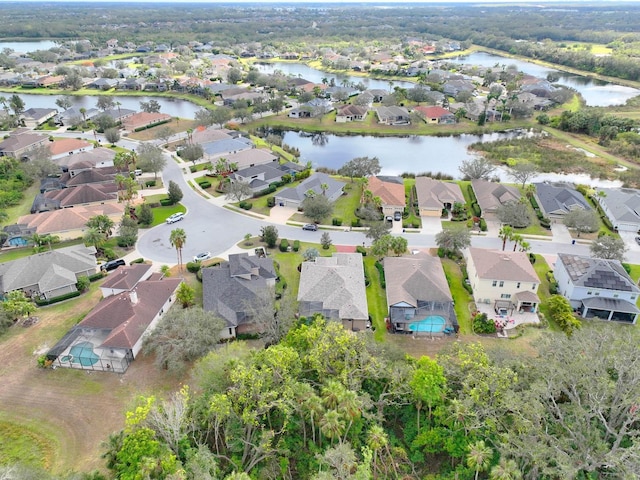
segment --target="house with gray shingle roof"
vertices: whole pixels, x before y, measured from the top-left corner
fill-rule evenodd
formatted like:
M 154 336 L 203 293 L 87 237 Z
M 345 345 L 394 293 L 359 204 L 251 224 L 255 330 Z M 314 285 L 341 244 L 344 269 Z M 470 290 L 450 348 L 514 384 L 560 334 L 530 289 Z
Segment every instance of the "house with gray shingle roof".
M 345 183 L 335 180 L 325 173 L 315 173 L 303 181 L 297 186 L 284 189 L 277 193 L 275 197 L 276 203 L 283 206 L 300 206 L 311 191 L 315 195 L 325 195 L 332 203 L 342 195 Z M 324 183 L 328 188 L 324 192 L 321 187 Z
M 39 253 L 0 264 L 0 291 L 4 294 L 17 290 L 23 291 L 28 297 L 48 299 L 69 293 L 77 291 L 76 284 L 80 276 L 88 276 L 96 273 L 95 247 L 87 247 L 83 245 L 77 245 Z
M 618 189 L 598 189 L 598 194 L 596 198 L 605 214 L 608 218 L 615 229 L 619 231 L 632 232 L 640 232 L 640 190 L 624 188 Z
M 521 197 L 519 190 L 512 186 L 480 179 L 474 179 L 471 183 L 479 205 L 482 211 L 483 215 L 495 213 L 496 209 L 507 202 L 512 201 L 519 201 Z
M 138 284 L 138 283 L 147 279 L 152 275 L 151 264 L 132 264 L 134 265 L 123 266 L 110 273 L 107 278 L 100 286 L 101 291 L 104 298 L 133 290 Z
M 502 251 L 482 249 L 471 247 L 465 253 L 468 277 L 476 304 L 491 304 L 497 314 L 511 314 L 515 311 L 536 312 L 540 301 L 537 293 L 540 281 L 526 253 L 522 252 Z
M 144 340 L 155 328 L 174 302 L 177 289 L 182 282 L 180 278 L 164 278 L 157 272 L 145 280 L 137 282 L 134 288 L 108 297 L 99 302 L 85 318 L 70 330 L 47 354 L 47 359 L 57 366 L 76 369 L 124 373 L 141 350 Z
M 411 324 L 431 316 L 440 316 L 445 318 L 447 324 L 453 326 L 457 325 L 457 320 L 453 306 L 453 300 L 440 259 L 423 253 L 414 255 L 398 257 L 386 257 L 383 261 L 386 286 L 386 295 L 389 308 L 389 318 L 394 331 L 405 332 L 412 332 Z
M 202 269 L 203 294 L 203 307 L 205 311 L 213 312 L 227 322 L 227 326 L 222 333 L 222 338 L 235 338 L 237 334 L 250 333 L 260 333 L 264 327 L 256 323 L 251 315 L 251 308 L 263 295 L 273 293 L 277 276 L 272 259 L 264 257 L 250 256 L 246 253 L 229 255 L 229 261 L 216 266 Z
M 231 174 L 229 178 L 231 182 L 243 182 L 248 184 L 254 193 L 260 192 L 269 188 L 270 183 L 279 182 L 282 180 L 283 175 L 288 174 L 287 170 L 283 169 L 278 166 L 271 164 L 264 165 L 259 165 L 239 170 Z
M 345 328 L 354 331 L 363 330 L 367 327 L 368 313 L 362 255 L 352 253 L 334 253 L 332 257 L 316 257 L 314 261 L 306 261 L 302 263 L 298 297 L 299 307 L 299 314 L 308 317 L 318 313 L 331 320 L 340 321 Z
M 581 193 L 575 190 L 571 185 L 562 183 L 551 183 L 546 182 L 542 183 L 535 183 L 536 193 L 536 200 L 545 217 L 552 219 L 561 219 L 565 215 L 571 211 L 580 209 L 585 210 L 591 210 L 590 206 Z
M 559 286 L 561 294 L 568 299 L 574 309 L 578 310 L 583 318 L 596 318 L 613 321 L 635 324 L 640 311 L 636 305 L 640 289 L 630 277 L 620 262 L 616 260 L 609 260 L 569 254 L 559 253 L 555 265 L 554 276 Z
M 378 118 L 378 122 L 382 124 L 389 125 L 406 125 L 410 124 L 410 116 L 408 111 L 404 107 L 392 106 L 380 106 L 375 109 L 376 114 Z

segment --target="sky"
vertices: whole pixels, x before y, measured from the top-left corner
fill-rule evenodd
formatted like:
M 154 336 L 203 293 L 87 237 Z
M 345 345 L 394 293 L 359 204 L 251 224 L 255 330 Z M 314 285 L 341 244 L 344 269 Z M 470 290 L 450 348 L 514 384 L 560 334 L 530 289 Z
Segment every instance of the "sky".
M 435 4 L 458 3 L 468 3 L 480 5 L 499 4 L 510 4 L 529 5 L 534 6 L 542 4 L 552 4 L 557 5 L 582 3 L 580 4 L 625 3 L 634 3 L 639 0 L 283 0 L 172 0 L 94 0 L 91 3 L 168 3 L 207 3 L 214 4 L 221 3 L 228 4 L 243 3 L 266 4 L 305 4 L 312 3 L 317 4 L 372 3 L 410 3 Z M 87 3 L 87 0 L 0 0 L 0 3 L 23 3 L 28 2 L 61 3 L 76 2 Z

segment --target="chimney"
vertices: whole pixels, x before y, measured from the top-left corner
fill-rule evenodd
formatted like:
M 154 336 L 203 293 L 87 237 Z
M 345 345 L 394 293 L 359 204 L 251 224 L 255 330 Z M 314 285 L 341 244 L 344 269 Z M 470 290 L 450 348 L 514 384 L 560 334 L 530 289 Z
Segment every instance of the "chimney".
M 137 293 L 135 290 L 131 290 L 129 293 L 131 303 L 135 306 L 138 302 L 138 298 Z

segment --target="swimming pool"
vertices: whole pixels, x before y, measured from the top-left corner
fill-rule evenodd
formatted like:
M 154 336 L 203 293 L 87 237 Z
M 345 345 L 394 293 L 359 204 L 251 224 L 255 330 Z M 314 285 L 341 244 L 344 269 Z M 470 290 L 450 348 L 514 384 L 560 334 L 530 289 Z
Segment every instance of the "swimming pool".
M 434 316 L 429 316 L 423 319 L 409 324 L 409 330 L 413 332 L 419 332 L 438 333 L 443 332 L 446 321 L 443 317 L 436 315 L 432 315 Z
M 90 342 L 79 342 L 70 349 L 68 357 L 71 357 L 67 360 L 69 360 L 73 363 L 78 363 L 82 366 L 92 366 L 99 360 L 99 356 L 93 351 L 93 344 Z M 65 359 L 61 360 L 65 362 Z

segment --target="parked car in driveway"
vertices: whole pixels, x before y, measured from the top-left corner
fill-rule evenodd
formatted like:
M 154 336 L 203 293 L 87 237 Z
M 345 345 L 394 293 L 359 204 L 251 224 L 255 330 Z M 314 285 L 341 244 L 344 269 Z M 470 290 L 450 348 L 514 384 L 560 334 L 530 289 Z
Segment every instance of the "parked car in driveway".
M 168 224 L 172 224 L 181 220 L 184 218 L 185 214 L 181 212 L 179 212 L 171 215 L 166 219 L 166 223 Z
M 122 266 L 126 265 L 126 262 L 122 259 L 118 259 L 110 261 L 109 261 L 100 266 L 100 270 L 104 272 L 107 272 L 116 269 L 120 266 Z
M 209 259 L 213 257 L 212 256 L 210 252 L 202 252 L 204 253 L 200 253 L 193 257 L 193 262 L 201 262 Z
M 398 211 L 397 210 L 394 214 L 394 220 L 397 221 L 401 221 L 402 219 L 402 213 Z
M 304 230 L 312 231 L 316 231 L 318 230 L 318 226 L 315 224 L 306 224 L 301 228 Z

